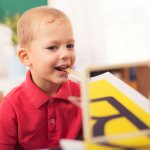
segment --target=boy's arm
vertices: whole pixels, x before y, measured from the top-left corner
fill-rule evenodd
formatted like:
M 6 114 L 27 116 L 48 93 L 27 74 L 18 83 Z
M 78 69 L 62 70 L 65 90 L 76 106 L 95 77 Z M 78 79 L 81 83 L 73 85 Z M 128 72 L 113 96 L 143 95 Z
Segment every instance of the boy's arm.
M 16 118 L 13 107 L 11 105 L 8 101 L 9 100 L 5 99 L 0 103 L 0 150 L 14 150 L 15 148 L 14 149 L 17 139 L 17 125 Z

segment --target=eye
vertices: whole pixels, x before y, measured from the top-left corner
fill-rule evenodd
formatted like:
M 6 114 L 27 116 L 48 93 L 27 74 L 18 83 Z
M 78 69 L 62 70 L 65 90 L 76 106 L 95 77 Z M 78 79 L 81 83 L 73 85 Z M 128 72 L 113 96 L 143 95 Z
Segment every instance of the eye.
M 69 44 L 68 43 L 67 48 L 72 49 L 76 46 L 73 44 Z
M 58 46 L 54 45 L 55 46 L 50 46 L 46 49 L 53 50 L 51 51 L 56 50 L 58 49 Z

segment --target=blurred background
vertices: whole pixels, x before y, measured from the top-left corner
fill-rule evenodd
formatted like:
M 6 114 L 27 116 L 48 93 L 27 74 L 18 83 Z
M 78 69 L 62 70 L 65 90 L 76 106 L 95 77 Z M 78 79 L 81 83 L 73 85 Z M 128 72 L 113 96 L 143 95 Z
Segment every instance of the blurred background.
M 4 91 L 6 93 L 15 85 L 19 83 L 24 77 L 26 69 L 23 65 L 20 64 L 17 58 L 16 52 L 18 44 L 16 33 L 16 25 L 17 21 L 22 13 L 28 9 L 34 7 L 44 5 L 48 5 L 59 9 L 65 12 L 71 19 L 74 30 L 75 37 L 76 41 L 76 48 L 77 60 L 75 65 L 75 69 L 80 69 L 83 65 L 98 65 L 117 64 L 148 61 L 150 60 L 150 0 L 31 0 L 7 0 L 3 1 L 0 1 L 0 69 L 0 91 Z
M 77 43 L 76 47 L 78 56 L 77 67 L 84 63 L 83 62 L 95 64 L 99 64 L 99 65 L 108 63 L 112 64 L 113 63 L 119 63 L 148 60 L 150 59 L 150 0 L 76 0 L 72 1 L 68 0 L 52 0 L 51 5 L 60 9 L 64 11 L 69 15 L 72 20 L 74 27 L 76 38 Z

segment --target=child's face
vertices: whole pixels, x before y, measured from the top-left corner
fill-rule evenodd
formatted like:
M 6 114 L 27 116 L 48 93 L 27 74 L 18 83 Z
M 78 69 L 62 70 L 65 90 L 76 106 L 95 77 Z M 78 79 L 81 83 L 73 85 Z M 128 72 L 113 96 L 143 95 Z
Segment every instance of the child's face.
M 67 67 L 71 68 L 74 64 L 76 56 L 75 57 L 74 44 L 74 40 L 72 28 L 69 22 L 64 22 L 60 24 L 59 25 L 56 21 L 52 23 L 48 23 L 40 26 L 40 28 L 35 35 L 35 39 L 31 42 L 31 46 L 29 52 L 29 57 L 31 64 L 30 66 L 32 74 L 32 77 L 35 83 L 36 81 L 38 85 L 44 85 L 44 83 L 62 84 L 63 83 L 67 80 L 67 76 L 68 76 L 66 72 L 57 70 L 56 68 L 59 67 L 65 68 Z

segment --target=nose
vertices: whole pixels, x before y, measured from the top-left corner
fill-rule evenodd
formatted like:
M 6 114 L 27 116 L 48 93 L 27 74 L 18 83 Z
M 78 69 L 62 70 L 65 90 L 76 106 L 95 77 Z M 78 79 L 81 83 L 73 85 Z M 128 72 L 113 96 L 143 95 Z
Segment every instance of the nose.
M 70 57 L 70 51 L 66 48 L 62 48 L 60 51 L 60 53 L 59 58 L 65 60 L 69 59 Z

